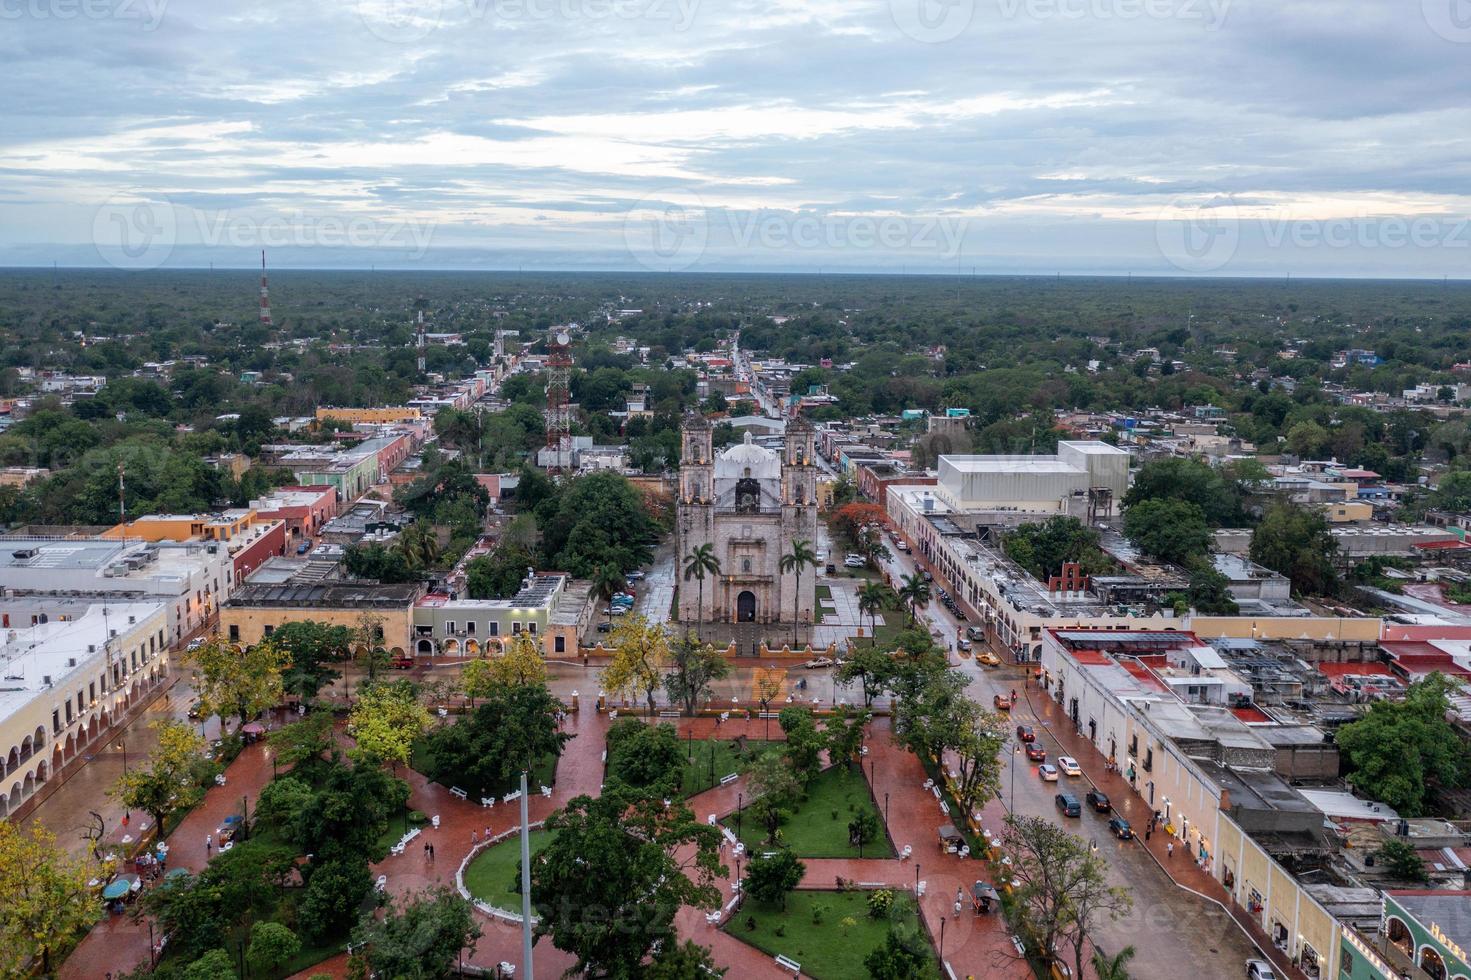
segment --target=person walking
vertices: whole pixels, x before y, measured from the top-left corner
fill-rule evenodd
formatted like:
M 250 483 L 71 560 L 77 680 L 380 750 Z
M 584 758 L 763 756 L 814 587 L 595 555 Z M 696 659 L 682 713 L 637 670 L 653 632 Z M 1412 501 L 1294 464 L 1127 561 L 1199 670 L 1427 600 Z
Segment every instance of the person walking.
M 423 844 L 423 849 L 426 860 L 430 857 L 431 846 L 427 840 Z
M 478 844 L 479 838 L 478 831 L 472 828 L 472 833 L 471 837 L 472 841 L 472 848 Z
M 1152 819 L 1146 823 L 1145 838 L 1146 842 L 1148 842 L 1152 834 L 1153 826 L 1153 822 Z
M 212 853 L 213 844 L 212 839 L 212 834 L 207 834 L 205 842 L 207 861 Z
M 1167 843 L 1167 857 L 1172 860 L 1174 851 L 1174 844 L 1172 840 Z

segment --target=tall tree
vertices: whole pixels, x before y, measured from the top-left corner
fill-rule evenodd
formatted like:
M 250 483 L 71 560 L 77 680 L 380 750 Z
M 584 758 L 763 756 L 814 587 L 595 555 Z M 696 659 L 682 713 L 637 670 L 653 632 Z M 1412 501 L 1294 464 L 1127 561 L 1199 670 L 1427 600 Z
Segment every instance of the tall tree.
M 690 631 L 670 644 L 669 674 L 663 680 L 669 700 L 683 705 L 686 715 L 693 716 L 701 702 L 708 700 L 712 694 L 714 682 L 728 677 L 733 669 L 724 654 L 716 650 L 710 644 L 702 643 L 695 631 Z
M 172 719 L 154 721 L 150 726 L 157 732 L 157 746 L 150 754 L 146 765 L 135 766 L 121 776 L 111 791 L 126 807 L 144 810 L 151 815 L 161 835 L 165 832 L 167 817 L 178 810 L 191 808 L 203 795 L 200 779 L 205 741 L 191 726 Z
M 522 771 L 533 771 L 544 758 L 559 756 L 572 735 L 559 731 L 557 717 L 563 706 L 543 684 L 498 685 L 487 690 L 484 702 L 456 724 L 435 729 L 427 738 L 429 769 L 427 775 L 443 783 L 461 786 L 477 798 L 508 793 Z
M 763 752 L 753 757 L 746 769 L 749 784 L 754 794 L 750 804 L 753 815 L 767 831 L 767 842 L 773 841 L 781 825 L 801 795 L 802 787 L 787 760 L 779 753 Z
M 666 807 L 661 799 L 621 786 L 599 797 L 578 796 L 548 818 L 545 828 L 552 832 L 551 843 L 536 857 L 532 871 L 532 902 L 541 913 L 536 935 L 550 935 L 555 946 L 577 957 L 574 972 L 598 976 L 631 977 L 640 975 L 640 965 L 654 947 L 677 943 L 673 920 L 683 905 L 708 910 L 719 906 L 720 894 L 713 881 L 727 874 L 719 859 L 720 830 L 696 820 L 692 812 L 680 802 Z
M 661 685 L 663 678 L 662 672 L 670 657 L 668 636 L 663 624 L 652 624 L 640 615 L 626 615 L 613 632 L 611 639 L 614 646 L 611 660 L 600 676 L 601 682 L 609 693 L 625 697 L 644 697 L 651 717 L 656 709 L 655 693 Z
M 92 873 L 84 860 L 72 858 L 57 847 L 55 838 L 38 820 L 23 828 L 8 820 L 0 823 L 0 911 L 0 973 L 11 976 L 27 976 L 26 966 L 38 966 L 43 976 L 50 973 L 53 953 L 63 948 L 97 919 L 101 908 L 88 885 Z
M 703 625 L 703 587 L 706 576 L 718 576 L 721 572 L 721 564 L 714 552 L 714 544 L 704 543 L 693 548 L 684 558 L 685 563 L 683 573 L 684 581 L 689 582 L 693 577 L 698 584 L 697 624 Z
M 792 542 L 789 550 L 779 558 L 779 569 L 784 574 L 793 574 L 796 582 L 793 598 L 794 615 L 793 622 L 793 644 L 796 645 L 800 620 L 799 599 L 801 594 L 800 583 L 804 568 L 817 566 L 818 562 L 817 556 L 809 541 L 805 539 L 797 539 Z
M 753 898 L 767 905 L 778 906 L 785 911 L 787 895 L 800 883 L 807 867 L 789 848 L 783 847 L 769 855 L 757 855 L 752 857 L 747 866 L 745 886 Z
M 1250 559 L 1290 578 L 1294 592 L 1309 595 L 1331 595 L 1338 589 L 1338 575 L 1332 563 L 1337 544 L 1322 513 L 1288 502 L 1280 502 L 1270 506 L 1252 535 L 1250 547 Z
M 888 681 L 894 674 L 894 663 L 890 652 L 870 646 L 866 647 L 859 646 L 851 651 L 849 657 L 837 668 L 836 677 L 842 683 L 849 684 L 855 679 L 860 681 L 865 708 L 871 707 L 875 698 L 884 691 Z
M 195 650 L 185 652 L 183 660 L 198 670 L 196 686 L 202 712 L 206 714 L 219 714 L 222 720 L 229 714 L 237 716 L 241 727 L 258 714 L 280 703 L 284 693 L 283 674 L 290 665 L 290 654 L 271 637 L 242 651 L 213 637 Z
M 406 680 L 390 684 L 372 683 L 360 689 L 359 698 L 350 715 L 350 731 L 355 742 L 357 756 L 390 763 L 396 773 L 398 764 L 408 764 L 413 744 L 431 724 L 430 716 L 418 699 L 412 684 Z
M 384 977 L 423 978 L 448 977 L 455 968 L 461 951 L 473 946 L 482 933 L 468 902 L 448 888 L 437 887 L 409 897 L 392 900 L 381 918 L 366 914 L 353 933 L 353 943 L 365 947 L 368 962 L 375 974 Z
M 882 582 L 867 580 L 858 588 L 857 603 L 860 614 L 867 614 L 870 619 L 870 646 L 876 645 L 876 617 L 879 612 L 893 607 L 897 599 L 893 590 Z
M 1108 884 L 1108 864 L 1081 838 L 1071 834 L 1048 818 L 1012 815 L 1007 818 L 1007 828 L 1003 835 L 1003 847 L 1012 858 L 1012 876 L 1021 884 L 1016 895 L 1019 913 L 1043 952 L 1069 947 L 1074 954 L 1073 975 L 1081 978 L 1092 935 L 1105 919 L 1118 919 L 1132 909 L 1132 899 L 1126 890 Z
M 283 692 L 299 697 L 303 704 L 310 705 L 324 685 L 340 677 L 340 672 L 330 665 L 346 660 L 351 650 L 352 632 L 348 627 L 306 620 L 283 623 L 272 634 L 271 641 L 287 655 L 289 663 L 282 676 Z
M 1183 565 L 1204 558 L 1210 550 L 1212 538 L 1203 513 L 1198 506 L 1190 502 L 1172 499 L 1147 499 L 1128 509 L 1124 516 L 1124 531 L 1129 540 L 1147 555 L 1163 561 Z
M 917 617 L 917 611 L 927 606 L 931 597 L 931 591 L 930 584 L 917 572 L 903 576 L 901 586 L 898 592 L 899 598 L 906 607 L 910 626 L 916 625 Z
M 1403 701 L 1376 700 L 1362 718 L 1341 727 L 1334 738 L 1350 769 L 1347 779 L 1360 793 L 1390 805 L 1406 817 L 1425 814 L 1430 794 L 1436 788 L 1450 790 L 1465 786 L 1471 778 L 1471 765 L 1452 725 L 1445 719 L 1450 706 L 1449 695 L 1458 689 L 1456 684 L 1437 672 L 1409 686 Z

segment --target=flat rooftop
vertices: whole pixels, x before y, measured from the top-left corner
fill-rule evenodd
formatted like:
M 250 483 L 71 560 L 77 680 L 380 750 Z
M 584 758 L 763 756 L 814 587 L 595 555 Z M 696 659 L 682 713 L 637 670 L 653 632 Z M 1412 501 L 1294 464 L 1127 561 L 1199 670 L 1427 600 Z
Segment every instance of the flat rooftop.
M 418 585 L 411 583 L 384 584 L 356 581 L 325 583 L 247 584 L 235 590 L 226 605 L 240 607 L 330 608 L 347 607 L 380 608 L 403 608 L 412 604 L 418 595 Z
M 138 623 L 163 610 L 162 604 L 147 602 L 89 604 L 77 618 L 0 631 L 0 723 L 43 693 L 62 684 L 72 673 L 88 669 L 90 660 L 101 655 L 110 631 L 125 632 L 130 616 Z

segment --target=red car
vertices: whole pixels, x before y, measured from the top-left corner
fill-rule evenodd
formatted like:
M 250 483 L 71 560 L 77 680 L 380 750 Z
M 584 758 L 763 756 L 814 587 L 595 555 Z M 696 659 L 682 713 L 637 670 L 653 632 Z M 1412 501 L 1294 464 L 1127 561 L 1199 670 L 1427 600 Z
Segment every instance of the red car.
M 1028 742 L 1026 745 L 1026 754 L 1029 760 L 1035 762 L 1046 762 L 1047 754 L 1044 748 L 1034 742 Z
M 1031 726 L 1025 725 L 1018 725 L 1016 731 L 1017 736 L 1020 741 L 1027 743 L 1035 742 L 1035 735 Z

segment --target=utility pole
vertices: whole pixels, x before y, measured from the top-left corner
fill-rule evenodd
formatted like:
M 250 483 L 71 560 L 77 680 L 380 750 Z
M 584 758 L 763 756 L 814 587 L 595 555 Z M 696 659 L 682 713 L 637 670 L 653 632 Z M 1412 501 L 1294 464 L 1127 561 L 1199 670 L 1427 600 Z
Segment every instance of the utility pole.
M 522 938 L 524 977 L 528 980 L 533 980 L 532 949 L 533 945 L 531 917 L 531 886 L 528 814 L 528 773 L 523 769 L 520 785 L 520 821 L 522 917 Z

